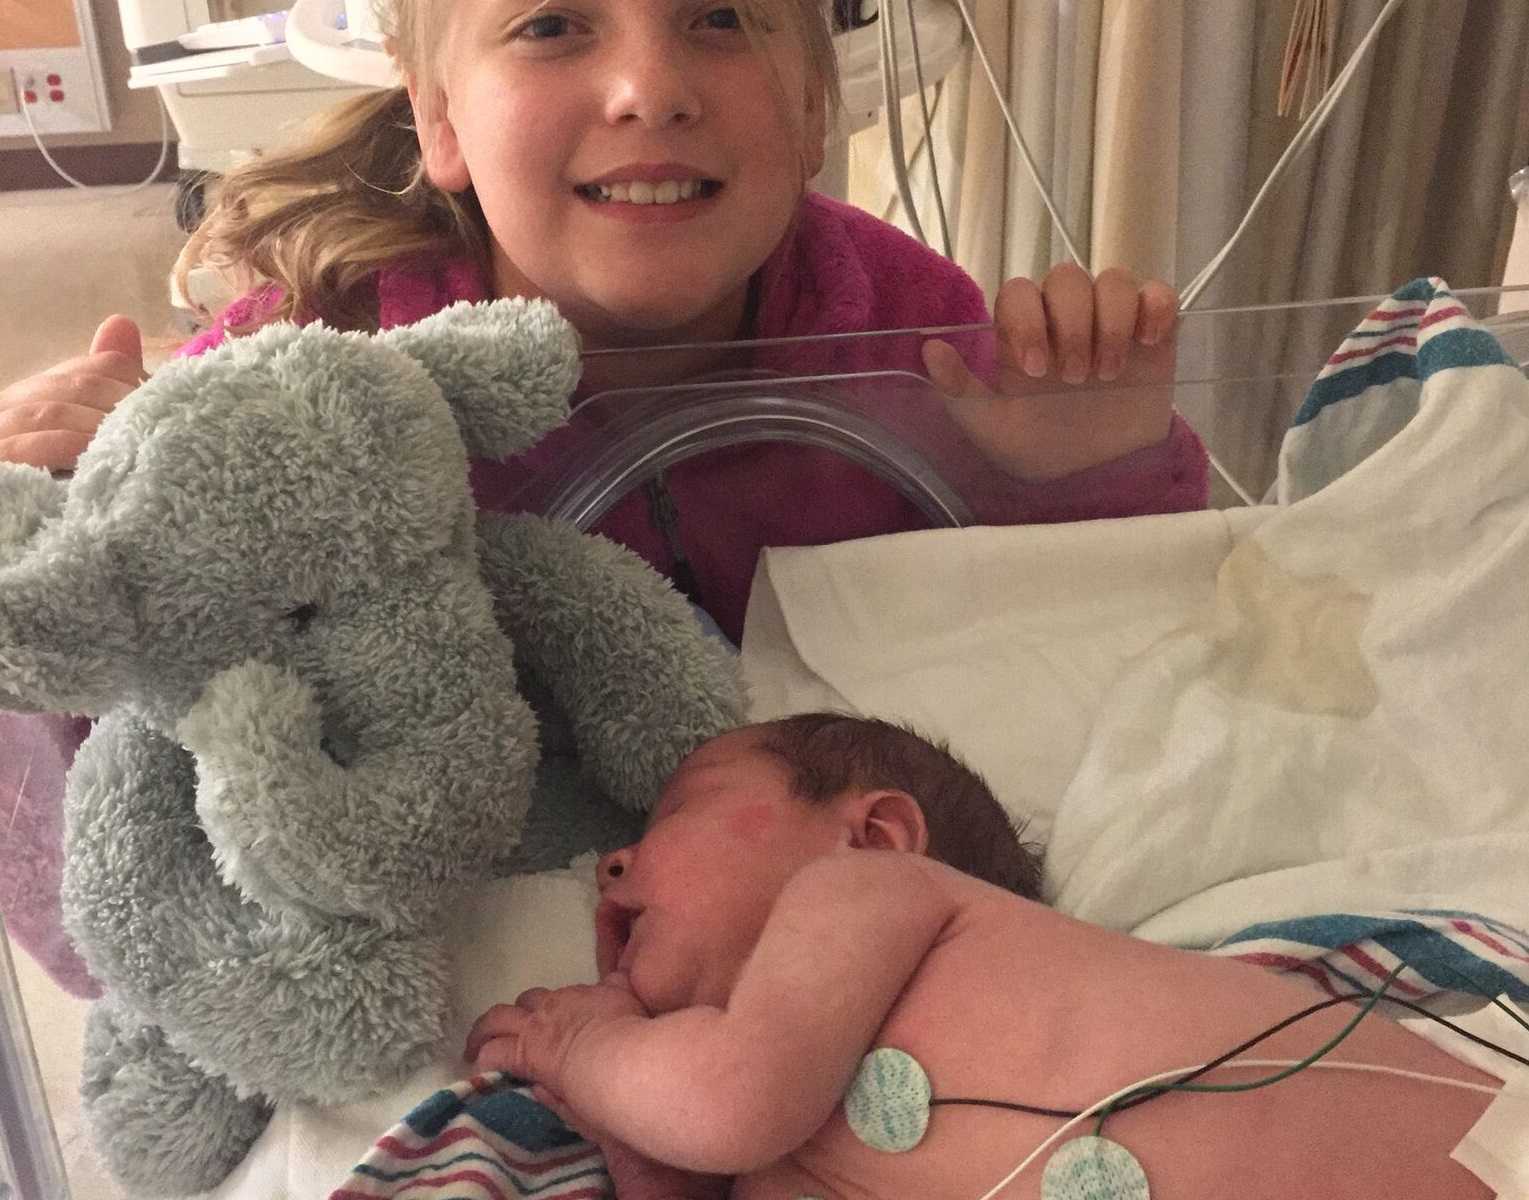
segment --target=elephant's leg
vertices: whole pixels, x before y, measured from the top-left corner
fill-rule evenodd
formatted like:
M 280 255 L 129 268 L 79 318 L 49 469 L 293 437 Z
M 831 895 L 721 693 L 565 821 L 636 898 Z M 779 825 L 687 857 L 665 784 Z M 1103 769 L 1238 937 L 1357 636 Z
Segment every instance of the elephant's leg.
M 270 1109 L 261 1098 L 240 1099 L 227 1079 L 207 1075 L 167 1044 L 160 1029 L 136 1023 L 103 1001 L 91 1007 L 86 1033 L 84 1074 L 81 1091 L 84 1111 L 97 1151 L 114 1176 L 133 1192 L 156 1197 L 201 1192 L 214 1187 L 244 1158 L 269 1119 Z
M 170 1044 L 243 1088 L 279 1099 L 347 1100 L 362 1096 L 427 1062 L 441 1045 L 447 1002 L 446 962 L 439 939 L 386 931 L 366 922 L 270 910 L 246 899 L 221 879 L 195 814 L 195 773 L 189 756 L 176 745 L 135 722 L 107 717 L 82 748 L 69 782 L 64 899 L 69 926 L 93 971 L 125 1007 L 162 1027 Z
M 691 608 L 667 582 L 635 554 L 602 537 L 583 534 L 570 524 L 531 517 L 482 516 L 479 522 L 479 566 L 494 597 L 498 617 L 526 665 L 546 684 L 571 721 L 584 767 L 620 804 L 645 811 L 683 755 L 706 739 L 736 726 L 743 717 L 742 691 L 735 663 L 715 639 L 704 634 Z

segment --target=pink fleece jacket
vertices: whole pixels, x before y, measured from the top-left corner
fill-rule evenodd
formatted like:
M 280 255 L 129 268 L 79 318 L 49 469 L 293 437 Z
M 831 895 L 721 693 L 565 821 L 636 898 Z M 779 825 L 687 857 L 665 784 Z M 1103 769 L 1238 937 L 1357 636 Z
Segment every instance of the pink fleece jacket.
M 596 527 L 674 578 L 677 548 L 688 559 L 689 589 L 733 640 L 740 638 L 750 580 L 763 546 L 819 544 L 926 527 L 922 511 L 878 476 L 831 452 L 785 444 L 751 444 L 713 451 L 669 467 L 664 488 L 674 524 L 667 534 L 655 520 L 653 491 L 637 488 L 617 504 Z M 863 211 L 809 195 L 792 230 L 762 269 L 756 282 L 754 337 L 762 339 L 985 323 L 991 318 L 977 284 L 955 265 Z M 1023 485 L 984 465 L 925 396 L 900 394 L 894 383 L 870 390 L 877 417 L 916 443 L 986 523 L 1053 522 L 1203 508 L 1207 494 L 1206 454 L 1193 432 L 1177 417 L 1166 441 L 1059 481 Z M 0 862 L 29 864 L 17 889 L 0 889 L 0 904 L 12 932 L 65 988 L 86 996 L 97 990 L 61 930 L 59 899 L 61 856 L 59 815 L 64 775 L 83 730 L 70 720 L 0 714 L 0 744 L 0 810 L 19 814 L 0 835 Z M 462 261 L 398 263 L 377 273 L 376 287 L 382 328 L 412 323 L 457 301 L 487 299 L 487 282 L 471 263 Z M 768 348 L 754 364 L 790 374 L 901 372 L 922 375 L 917 338 L 855 339 Z M 528 482 L 588 448 L 589 431 L 576 421 L 516 460 L 475 463 L 471 479 L 481 508 L 512 512 L 522 506 Z M 235 301 L 211 328 L 181 348 L 182 355 L 197 355 L 225 340 L 227 326 L 246 323 L 275 299 L 269 291 Z M 962 345 L 980 360 L 982 338 Z
M 748 592 L 760 548 L 827 543 L 925 527 L 930 523 L 919 508 L 881 478 L 835 453 L 782 443 L 753 444 L 708 452 L 669 467 L 663 482 L 673 519 L 666 532 L 655 518 L 653 493 L 640 487 L 629 492 L 596 527 L 598 531 L 631 548 L 673 579 L 677 552 L 688 560 L 688 589 L 733 640 L 740 638 Z M 761 340 L 919 327 L 986 324 L 991 318 L 979 288 L 959 267 L 883 222 L 858 209 L 810 193 L 791 231 L 759 272 L 753 336 Z M 877 414 L 912 439 L 965 498 L 977 520 L 992 524 L 1040 523 L 1192 510 L 1206 505 L 1207 457 L 1195 433 L 1177 416 L 1166 441 L 1064 479 L 1040 484 L 1019 483 L 982 462 L 928 397 L 898 394 Z M 487 299 L 488 283 L 471 263 L 396 263 L 376 276 L 381 327 L 412 323 L 457 301 Z M 812 343 L 768 348 L 754 364 L 795 375 L 881 371 L 923 375 L 916 338 L 901 337 Z M 526 485 L 563 462 L 587 460 L 591 431 L 577 420 L 526 454 L 504 462 L 477 461 L 471 477 L 480 508 L 517 511 L 537 489 Z M 182 348 L 185 354 L 199 354 L 223 341 L 225 324 L 242 324 L 260 311 L 261 295 L 237 301 L 210 329 Z M 982 339 L 968 339 L 980 359 Z

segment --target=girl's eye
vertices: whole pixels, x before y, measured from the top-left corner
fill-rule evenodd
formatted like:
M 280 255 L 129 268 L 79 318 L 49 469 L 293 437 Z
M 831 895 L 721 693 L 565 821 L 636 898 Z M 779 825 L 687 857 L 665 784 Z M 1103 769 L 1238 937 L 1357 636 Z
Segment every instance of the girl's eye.
M 544 13 L 534 16 L 514 29 L 511 36 L 516 39 L 522 39 L 530 41 L 547 41 L 565 36 L 572 31 L 572 23 L 568 17 L 557 14 Z
M 719 30 L 734 31 L 743 29 L 742 19 L 737 9 L 732 7 L 720 7 L 709 10 L 699 19 L 699 23 L 708 30 Z

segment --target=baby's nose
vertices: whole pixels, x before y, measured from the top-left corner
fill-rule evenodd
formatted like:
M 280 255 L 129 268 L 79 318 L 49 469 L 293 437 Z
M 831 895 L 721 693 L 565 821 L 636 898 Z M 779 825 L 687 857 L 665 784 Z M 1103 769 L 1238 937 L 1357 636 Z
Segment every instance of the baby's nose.
M 624 875 L 630 868 L 633 850 L 630 845 L 605 854 L 597 861 L 597 885 L 602 891 Z

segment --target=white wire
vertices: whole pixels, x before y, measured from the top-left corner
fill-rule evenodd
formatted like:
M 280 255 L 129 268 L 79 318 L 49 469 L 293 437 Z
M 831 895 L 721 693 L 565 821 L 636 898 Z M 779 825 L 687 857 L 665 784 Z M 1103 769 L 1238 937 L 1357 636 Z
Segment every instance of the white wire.
M 897 55 L 893 23 L 893 4 L 887 3 L 878 8 L 880 60 L 889 144 L 891 149 L 895 180 L 904 211 L 914 234 L 925 246 L 930 244 L 923 230 L 912 197 L 903 138 L 903 129 L 899 82 L 896 76 Z
M 954 256 L 935 149 L 933 126 L 927 94 L 913 0 L 905 0 L 916 85 L 924 135 L 924 148 L 933 191 L 934 204 L 940 227 L 943 251 L 946 258 L 953 260 Z M 902 162 L 893 165 L 906 172 L 909 164 Z
M 48 165 L 58 176 L 77 189 L 89 193 L 104 193 L 110 196 L 125 196 L 142 190 L 155 183 L 168 157 L 169 137 L 168 113 L 162 96 L 156 88 L 155 95 L 159 103 L 161 132 L 161 144 L 158 158 L 149 175 L 140 182 L 123 187 L 107 185 L 89 185 L 77 179 L 64 170 L 53 158 L 40 136 L 31 117 L 30 106 L 23 100 L 19 107 L 24 121 L 33 140 Z M 13 74 L 13 87 L 18 81 L 14 77 L 14 69 L 8 68 Z
M 1018 128 L 980 39 L 975 22 L 965 0 L 954 0 L 972 39 L 975 54 L 986 75 L 1013 142 L 1016 146 L 1029 173 L 1038 190 L 1056 229 L 1071 259 L 1086 269 L 1087 265 L 1078 251 L 1046 185 L 1042 180 L 1037 166 L 1028 146 Z
M 1162 1072 L 1130 1084 L 1103 1098 L 1070 1120 L 1045 1139 L 1008 1174 L 977 1200 L 992 1200 L 1042 1154 L 1075 1127 L 1119 1099 L 1138 1089 L 1201 1071 L 1205 1064 L 1198 1065 Z M 1485 1093 L 1501 1098 L 1505 1096 L 1529 1103 L 1529 1095 L 1521 1095 L 1485 1085 L 1383 1065 L 1340 1060 L 1332 1061 L 1323 1059 L 1306 1064 L 1308 1068 L 1333 1069 L 1388 1074 Z M 1240 1059 L 1222 1065 L 1219 1069 L 1285 1067 L 1295 1066 L 1305 1060 L 1285 1059 Z
M 1252 222 L 1275 185 L 1295 159 L 1312 145 L 1356 73 L 1359 65 L 1385 25 L 1400 5 L 1401 0 L 1388 0 L 1369 30 L 1361 40 L 1340 74 L 1304 122 L 1272 169 L 1232 235 L 1217 253 L 1183 290 L 1180 302 L 1180 311 L 1192 306 L 1217 274 Z

